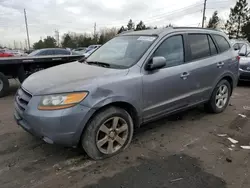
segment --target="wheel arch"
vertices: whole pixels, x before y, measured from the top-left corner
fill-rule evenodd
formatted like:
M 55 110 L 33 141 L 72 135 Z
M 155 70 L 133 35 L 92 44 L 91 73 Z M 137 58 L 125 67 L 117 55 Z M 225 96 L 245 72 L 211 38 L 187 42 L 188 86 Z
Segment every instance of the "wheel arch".
M 140 125 L 142 121 L 140 114 L 140 113 L 136 107 L 130 103 L 126 101 L 111 101 L 108 103 L 103 103 L 103 104 L 101 107 L 100 104 L 95 106 L 95 110 L 96 109 L 91 115 L 86 122 L 81 131 L 81 135 L 79 139 L 78 145 L 82 144 L 81 143 L 82 136 L 89 123 L 93 118 L 94 117 L 99 113 L 104 110 L 110 107 L 116 107 L 121 108 L 127 111 L 131 117 L 133 121 L 134 125 L 135 128 L 140 126 Z M 98 109 L 97 107 L 98 105 Z
M 213 88 L 214 89 L 221 80 L 227 80 L 230 84 L 231 88 L 231 92 L 230 95 L 232 95 L 233 89 L 235 86 L 236 82 L 234 82 L 234 75 L 231 73 L 225 73 L 221 75 L 216 81 L 213 87 Z M 213 90 L 212 89 L 212 91 L 210 95 L 212 94 Z

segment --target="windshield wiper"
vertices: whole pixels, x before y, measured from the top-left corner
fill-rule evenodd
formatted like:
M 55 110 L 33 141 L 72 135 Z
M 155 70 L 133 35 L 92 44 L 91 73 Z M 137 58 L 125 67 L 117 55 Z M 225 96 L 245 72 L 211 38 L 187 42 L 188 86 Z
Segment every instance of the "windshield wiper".
M 110 64 L 102 62 L 94 61 L 86 61 L 87 64 L 91 65 L 95 65 L 103 67 L 110 67 Z

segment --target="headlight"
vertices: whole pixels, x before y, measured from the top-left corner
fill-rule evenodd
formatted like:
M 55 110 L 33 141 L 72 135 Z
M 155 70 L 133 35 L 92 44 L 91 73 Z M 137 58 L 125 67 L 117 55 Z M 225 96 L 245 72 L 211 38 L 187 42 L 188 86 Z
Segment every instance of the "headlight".
M 39 110 L 55 110 L 67 108 L 71 107 L 81 102 L 88 94 L 88 92 L 77 92 L 79 93 L 75 93 L 59 94 L 43 96 L 40 103 L 38 107 Z

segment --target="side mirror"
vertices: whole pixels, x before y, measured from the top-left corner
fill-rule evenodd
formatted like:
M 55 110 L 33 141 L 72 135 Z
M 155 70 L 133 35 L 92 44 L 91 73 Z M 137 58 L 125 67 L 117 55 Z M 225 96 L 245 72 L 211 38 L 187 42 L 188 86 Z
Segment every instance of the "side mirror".
M 146 67 L 146 70 L 152 71 L 153 70 L 159 69 L 165 66 L 166 64 L 166 60 L 165 58 L 161 56 L 156 56 L 158 57 L 153 57 L 148 63 Z

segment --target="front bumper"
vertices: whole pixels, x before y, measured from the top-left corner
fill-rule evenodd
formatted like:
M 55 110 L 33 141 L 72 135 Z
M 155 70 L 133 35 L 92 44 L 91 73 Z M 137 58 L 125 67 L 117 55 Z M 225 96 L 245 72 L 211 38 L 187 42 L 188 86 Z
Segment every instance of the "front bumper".
M 64 146 L 73 147 L 77 146 L 79 142 L 82 132 L 87 122 L 91 116 L 94 112 L 90 108 L 80 105 L 80 104 L 70 108 L 62 110 L 46 111 L 41 111 L 37 109 L 38 101 L 40 101 L 39 97 L 32 97 L 31 101 L 30 101 L 25 110 L 19 108 L 17 101 L 15 101 L 15 108 L 14 117 L 18 125 L 19 125 L 26 131 L 50 144 L 59 144 Z
M 239 69 L 240 77 L 239 75 L 239 80 L 244 81 L 250 81 L 250 71 L 245 70 L 241 69 Z

